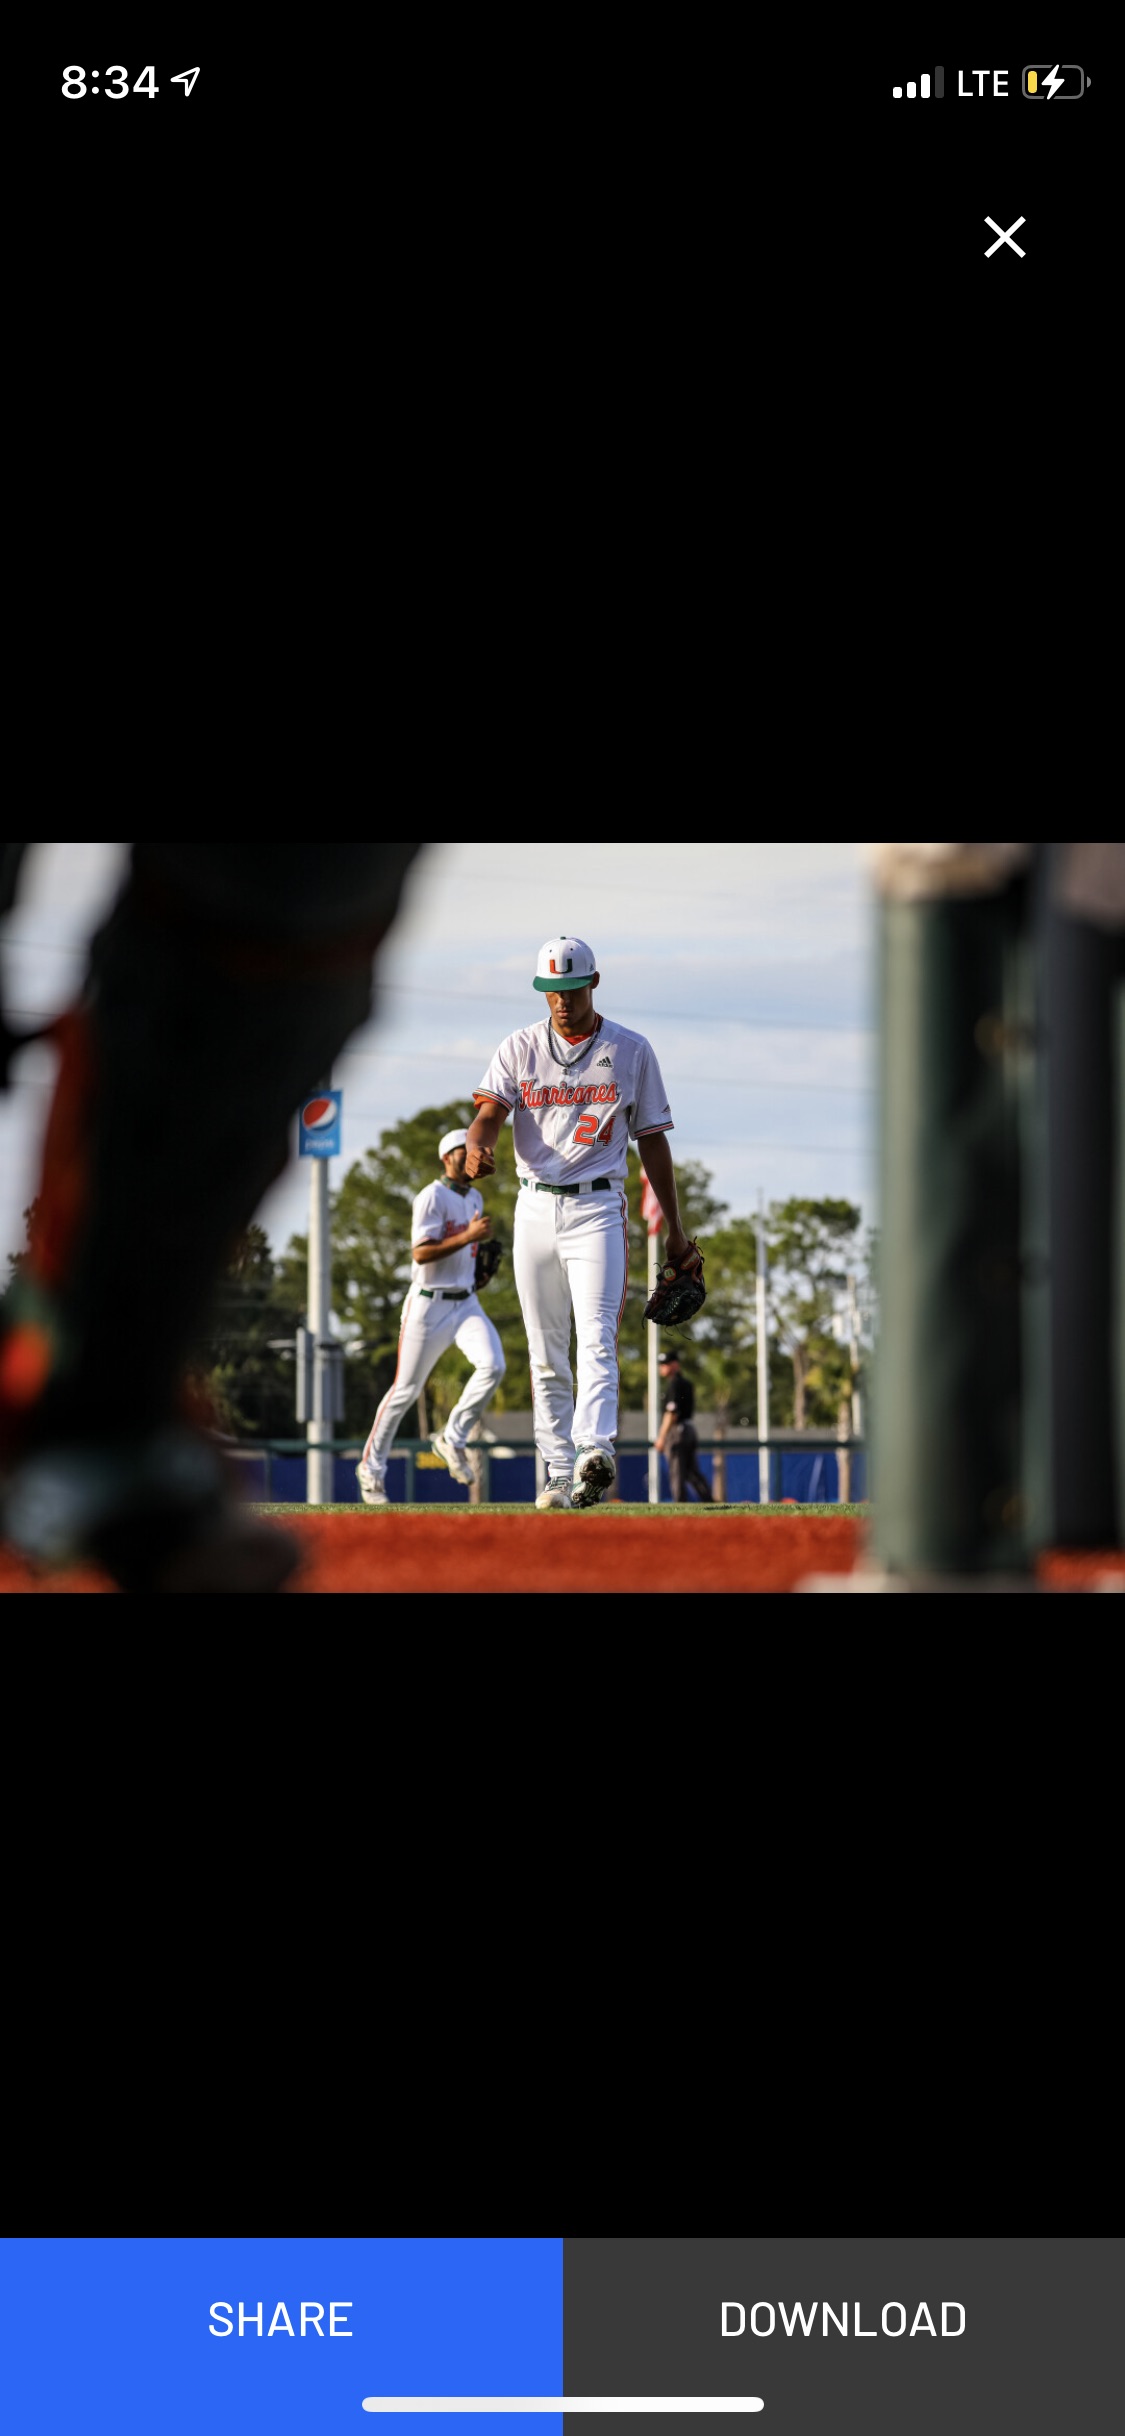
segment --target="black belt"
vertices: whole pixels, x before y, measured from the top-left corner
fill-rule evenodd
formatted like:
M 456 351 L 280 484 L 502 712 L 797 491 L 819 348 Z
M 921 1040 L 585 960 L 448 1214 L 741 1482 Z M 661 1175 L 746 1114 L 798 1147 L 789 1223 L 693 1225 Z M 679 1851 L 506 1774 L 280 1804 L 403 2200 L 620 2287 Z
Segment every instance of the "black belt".
M 458 1300 L 467 1299 L 473 1290 L 469 1289 L 418 1289 L 421 1297 L 430 1299 L 437 1298 Z
M 581 1188 L 578 1184 L 568 1185 L 555 1185 L 524 1177 L 521 1182 L 524 1186 L 561 1195 L 574 1195 L 579 1193 Z M 588 1190 L 613 1189 L 614 1180 L 603 1177 L 591 1180 Z

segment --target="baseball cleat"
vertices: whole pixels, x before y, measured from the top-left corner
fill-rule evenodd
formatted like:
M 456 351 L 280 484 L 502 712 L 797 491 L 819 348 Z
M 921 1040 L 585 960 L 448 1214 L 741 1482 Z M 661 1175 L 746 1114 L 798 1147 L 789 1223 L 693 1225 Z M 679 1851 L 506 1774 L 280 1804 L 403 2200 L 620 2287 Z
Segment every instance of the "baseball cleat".
M 471 1488 L 474 1484 L 475 1476 L 464 1450 L 451 1443 L 446 1433 L 438 1433 L 431 1437 L 432 1451 L 446 1464 L 455 1482 Z
M 536 1499 L 536 1509 L 541 1511 L 556 1510 L 562 1511 L 570 1510 L 572 1503 L 570 1475 L 549 1476 L 547 1485 Z
M 578 1450 L 574 1471 L 571 1503 L 574 1508 L 581 1509 L 599 1504 L 616 1477 L 616 1468 L 613 1456 L 601 1449 Z
M 363 1502 L 370 1507 L 386 1507 L 390 1502 L 385 1492 L 382 1478 L 376 1475 L 361 1461 L 356 1467 L 356 1476 Z

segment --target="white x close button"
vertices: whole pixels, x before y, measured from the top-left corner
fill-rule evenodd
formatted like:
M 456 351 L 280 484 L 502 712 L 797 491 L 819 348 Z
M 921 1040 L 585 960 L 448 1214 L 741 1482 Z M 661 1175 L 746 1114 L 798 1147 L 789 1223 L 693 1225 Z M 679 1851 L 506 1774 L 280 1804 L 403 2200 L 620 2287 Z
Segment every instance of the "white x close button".
M 1007 243 L 1012 251 L 1021 258 L 1025 258 L 1025 250 L 1012 243 L 1014 231 L 1025 224 L 1026 215 L 1021 215 L 1007 231 L 1002 230 L 992 217 L 986 214 L 986 224 L 997 232 L 997 242 L 986 249 L 986 259 L 997 252 L 1002 244 Z

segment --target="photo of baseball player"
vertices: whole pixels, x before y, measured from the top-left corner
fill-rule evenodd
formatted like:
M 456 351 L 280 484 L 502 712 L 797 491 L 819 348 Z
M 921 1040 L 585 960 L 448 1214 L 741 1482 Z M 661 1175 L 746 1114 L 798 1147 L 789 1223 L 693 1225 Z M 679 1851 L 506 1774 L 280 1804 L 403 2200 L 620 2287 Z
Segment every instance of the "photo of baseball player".
M 466 1135 L 466 1177 L 493 1172 L 495 1143 L 510 1114 L 519 1187 L 513 1254 L 514 1275 L 530 1352 L 534 1434 L 549 1477 L 535 1504 L 541 1510 L 583 1509 L 600 1503 L 615 1480 L 619 1390 L 617 1345 L 628 1275 L 626 1168 L 628 1140 L 633 1137 L 665 1217 L 668 1260 L 678 1266 L 695 1265 L 699 1257 L 681 1226 L 668 1134 L 673 1122 L 657 1061 L 648 1040 L 594 1012 L 593 993 L 601 982 L 591 947 L 576 936 L 559 936 L 542 946 L 532 987 L 547 998 L 547 1018 L 512 1034 L 500 1044 L 474 1097 L 478 1111 Z M 577 1339 L 577 1396 L 569 1364 L 572 1314 Z
M 478 1295 L 489 1279 L 476 1276 L 477 1246 L 490 1238 L 491 1220 L 484 1213 L 482 1195 L 465 1180 L 467 1131 L 456 1129 L 443 1136 L 437 1147 L 445 1177 L 426 1186 L 413 1198 L 411 1231 L 413 1274 L 403 1305 L 396 1376 L 380 1404 L 355 1474 L 366 1506 L 388 1506 L 384 1482 L 392 1441 L 405 1414 L 413 1407 L 439 1358 L 453 1342 L 471 1364 L 470 1377 L 444 1428 L 430 1442 L 457 1482 L 470 1487 L 475 1479 L 466 1451 L 471 1428 L 486 1409 L 506 1370 L 500 1335 L 480 1306 Z

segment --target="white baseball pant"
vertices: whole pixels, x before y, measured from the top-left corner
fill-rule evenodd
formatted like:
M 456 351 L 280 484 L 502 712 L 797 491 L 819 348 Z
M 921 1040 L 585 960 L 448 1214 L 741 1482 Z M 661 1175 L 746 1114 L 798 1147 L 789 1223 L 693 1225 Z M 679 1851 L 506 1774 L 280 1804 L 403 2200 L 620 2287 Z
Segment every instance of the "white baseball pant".
M 551 1473 L 570 1474 L 578 1446 L 614 1451 L 618 1427 L 619 1381 L 617 1343 L 628 1277 L 627 1207 L 624 1193 L 616 1184 L 603 1191 L 560 1196 L 525 1184 L 520 1191 L 514 1232 L 513 1269 L 529 1346 L 535 1442 Z M 571 1372 L 570 1347 L 572 1311 L 577 1342 L 577 1397 Z
M 361 1460 L 381 1478 L 398 1425 L 416 1401 L 437 1361 L 452 1342 L 473 1366 L 463 1391 L 450 1416 L 444 1434 L 455 1448 L 465 1446 L 474 1421 L 483 1413 L 505 1373 L 505 1359 L 499 1335 L 474 1294 L 460 1301 L 424 1298 L 412 1284 L 403 1304 L 396 1378 L 379 1405 Z

